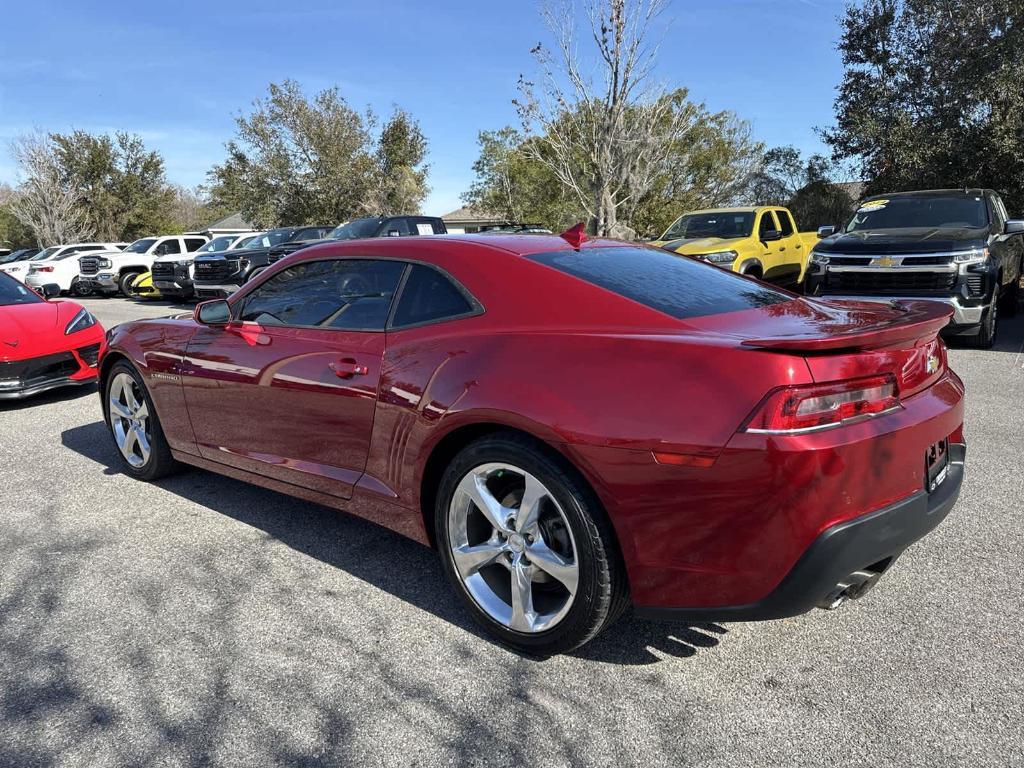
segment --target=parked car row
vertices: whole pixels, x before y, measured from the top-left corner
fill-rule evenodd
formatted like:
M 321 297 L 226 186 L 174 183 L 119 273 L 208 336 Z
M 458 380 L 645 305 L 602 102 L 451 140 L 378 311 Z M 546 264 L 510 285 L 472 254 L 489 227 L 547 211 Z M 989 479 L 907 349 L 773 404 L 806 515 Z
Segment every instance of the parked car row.
M 850 221 L 843 228 L 822 227 L 815 233 L 799 231 L 790 211 L 780 206 L 714 209 L 690 212 L 677 219 L 654 244 L 740 273 L 789 287 L 801 286 L 809 296 L 881 302 L 927 299 L 951 306 L 954 318 L 943 334 L 962 337 L 983 348 L 993 346 L 999 314 L 1012 315 L 1017 311 L 1021 278 L 1024 273 L 1024 220 L 1010 219 L 1000 195 L 991 189 L 960 189 L 896 193 L 871 197 L 863 201 Z

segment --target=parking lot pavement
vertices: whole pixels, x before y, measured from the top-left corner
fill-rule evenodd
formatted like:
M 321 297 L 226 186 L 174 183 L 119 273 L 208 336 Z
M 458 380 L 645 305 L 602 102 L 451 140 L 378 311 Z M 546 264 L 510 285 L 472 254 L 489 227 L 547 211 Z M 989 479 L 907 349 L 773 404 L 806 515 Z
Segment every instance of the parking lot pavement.
M 950 360 L 968 384 L 968 474 L 959 505 L 939 530 L 911 549 L 870 595 L 833 613 L 818 612 L 781 622 L 688 626 L 625 620 L 578 654 L 541 661 L 523 658 L 487 640 L 458 607 L 431 552 L 401 537 L 319 507 L 194 469 L 151 486 L 121 475 L 94 390 L 57 393 L 0 409 L 0 454 L 3 458 L 0 542 L 0 766 L 322 766 L 355 763 L 399 765 L 1003 766 L 1024 764 L 1024 528 L 1021 524 L 1024 458 L 1024 317 L 1005 322 L 995 351 L 953 349 Z M 84 302 L 106 323 L 173 312 L 175 307 L 96 299 Z

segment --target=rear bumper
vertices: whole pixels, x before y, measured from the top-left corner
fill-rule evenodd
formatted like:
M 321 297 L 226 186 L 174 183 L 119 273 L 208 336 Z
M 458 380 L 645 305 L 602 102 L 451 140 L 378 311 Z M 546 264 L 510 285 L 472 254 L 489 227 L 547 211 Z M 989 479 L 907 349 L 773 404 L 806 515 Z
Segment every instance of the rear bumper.
M 690 608 L 684 607 L 636 607 L 635 614 L 647 618 L 696 621 L 747 621 L 777 619 L 805 613 L 823 602 L 838 583 L 854 572 L 876 568 L 884 571 L 907 548 L 938 526 L 956 504 L 963 481 L 966 446 L 954 443 L 950 447 L 951 462 L 947 479 L 931 494 L 922 491 L 876 511 L 830 527 L 817 537 L 775 589 L 762 599 L 746 605 Z

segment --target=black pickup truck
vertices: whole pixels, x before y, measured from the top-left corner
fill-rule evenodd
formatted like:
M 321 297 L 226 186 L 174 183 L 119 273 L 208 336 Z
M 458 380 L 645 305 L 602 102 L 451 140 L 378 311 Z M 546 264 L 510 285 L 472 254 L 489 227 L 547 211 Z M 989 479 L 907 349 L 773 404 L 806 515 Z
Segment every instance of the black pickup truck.
M 224 253 L 196 257 L 194 264 L 195 273 L 193 282 L 195 295 L 199 298 L 223 298 L 234 292 L 252 276 L 267 266 L 272 249 L 286 242 L 299 242 L 306 243 L 322 238 L 334 228 L 328 226 L 317 225 L 300 227 L 283 227 L 270 230 L 260 238 L 258 247 L 249 247 Z
M 1010 220 L 1000 195 L 987 189 L 917 191 L 879 195 L 864 200 L 846 227 L 841 232 L 825 227 L 811 253 L 806 275 L 805 292 L 813 296 L 867 300 L 929 299 L 949 304 L 955 312 L 944 335 L 961 336 L 984 348 L 993 346 L 999 313 L 1011 315 L 1017 311 L 1019 284 L 1024 268 L 1024 220 Z

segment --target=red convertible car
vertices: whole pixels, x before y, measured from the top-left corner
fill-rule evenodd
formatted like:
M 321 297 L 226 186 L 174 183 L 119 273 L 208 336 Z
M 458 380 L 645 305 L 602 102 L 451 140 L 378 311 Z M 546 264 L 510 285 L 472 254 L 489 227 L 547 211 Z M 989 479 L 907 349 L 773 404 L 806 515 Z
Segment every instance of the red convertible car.
M 282 260 L 230 298 L 200 304 L 193 315 L 123 324 L 114 329 L 101 365 L 103 412 L 130 475 L 154 480 L 183 462 L 355 513 L 436 548 L 456 592 L 483 625 L 506 644 L 543 656 L 585 644 L 630 606 L 641 615 L 690 620 L 770 619 L 837 605 L 868 590 L 908 546 L 939 524 L 955 503 L 964 476 L 963 384 L 950 369 L 938 332 L 949 320 L 949 308 L 928 302 L 830 304 L 801 297 L 664 250 L 610 241 L 572 242 L 572 237 L 507 235 L 364 240 L 310 247 Z
M 59 285 L 47 285 L 42 288 L 43 297 L 16 279 L 0 272 L 0 399 L 19 399 L 55 388 L 79 385 L 96 381 L 98 374 L 98 360 L 104 341 L 104 330 L 87 309 L 72 301 L 46 300 L 59 295 Z

